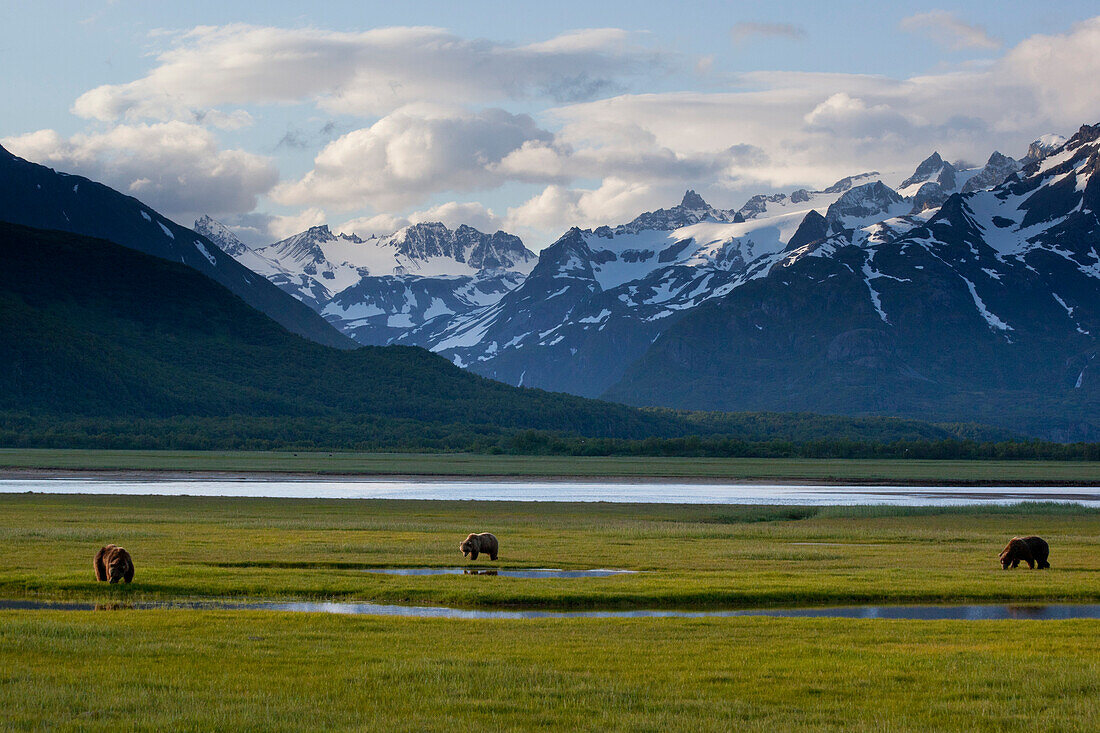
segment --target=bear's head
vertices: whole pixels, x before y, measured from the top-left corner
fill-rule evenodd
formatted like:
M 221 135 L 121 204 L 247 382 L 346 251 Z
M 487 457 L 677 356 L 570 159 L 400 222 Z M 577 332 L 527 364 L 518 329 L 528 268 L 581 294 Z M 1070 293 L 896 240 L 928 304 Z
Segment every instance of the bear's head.
M 460 543 L 459 547 L 464 556 L 469 557 L 476 560 L 480 549 L 480 544 L 475 534 L 470 534 L 465 540 Z
M 1020 551 L 1020 546 L 1024 542 L 1018 538 L 1013 538 L 1002 551 L 999 558 L 1003 569 L 1008 570 L 1014 561 L 1022 554 Z
M 109 558 L 107 565 L 107 572 L 108 578 L 111 583 L 116 583 L 124 578 L 128 569 L 128 561 L 124 553 L 116 550 Z

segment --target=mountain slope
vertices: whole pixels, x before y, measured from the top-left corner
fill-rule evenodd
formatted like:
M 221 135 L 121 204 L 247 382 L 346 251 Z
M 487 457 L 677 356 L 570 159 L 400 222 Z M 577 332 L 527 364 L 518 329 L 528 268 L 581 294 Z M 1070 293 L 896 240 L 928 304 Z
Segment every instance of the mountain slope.
M 364 347 L 351 352 L 322 346 L 291 334 L 212 281 L 189 268 L 107 242 L 67 233 L 0 224 L 0 402 L 1 432 L 13 425 L 63 426 L 81 420 L 111 434 L 156 431 L 171 419 L 188 431 L 212 425 L 238 441 L 257 425 L 277 442 L 309 442 L 322 430 L 318 445 L 423 445 L 437 435 L 460 434 L 466 440 L 533 429 L 596 437 L 638 438 L 733 434 L 750 439 L 810 439 L 824 433 L 852 440 L 939 440 L 958 436 L 955 430 L 912 421 L 868 420 L 792 415 L 688 415 L 665 411 L 650 411 L 536 390 L 519 389 L 471 374 L 422 349 L 403 347 Z M 978 431 L 979 436 L 1005 437 L 995 432 Z
M 290 331 L 327 345 L 349 348 L 354 345 L 308 308 L 236 262 L 205 237 L 174 223 L 135 199 L 83 177 L 61 173 L 16 157 L 0 147 L 0 220 L 33 227 L 58 230 L 107 239 L 127 247 L 168 260 L 185 264 L 227 287 L 251 306 L 266 314 Z
M 572 229 L 540 254 L 538 263 L 521 285 L 492 305 L 455 317 L 440 317 L 411 330 L 395 342 L 425 346 L 478 373 L 508 382 L 596 397 L 617 381 L 630 363 L 642 355 L 655 338 L 692 309 L 766 274 L 770 266 L 783 257 L 792 238 L 809 236 L 800 228 L 815 206 L 827 211 L 832 223 L 849 225 L 909 211 L 911 206 L 879 182 L 854 185 L 869 176 L 851 177 L 823 191 L 800 191 L 759 200 L 753 208 L 735 212 L 713 208 L 694 192 L 688 190 L 679 206 L 646 213 L 627 224 L 590 230 Z
M 1100 180 L 1100 127 L 1085 127 L 1062 147 L 1028 165 L 996 188 L 953 195 L 926 220 L 907 218 L 850 228 L 790 251 L 762 277 L 693 312 L 667 330 L 604 396 L 635 404 L 657 404 L 696 409 L 764 409 L 900 415 L 939 420 L 969 419 L 1003 425 L 1057 440 L 1100 438 L 1100 379 L 1096 333 L 1100 333 Z

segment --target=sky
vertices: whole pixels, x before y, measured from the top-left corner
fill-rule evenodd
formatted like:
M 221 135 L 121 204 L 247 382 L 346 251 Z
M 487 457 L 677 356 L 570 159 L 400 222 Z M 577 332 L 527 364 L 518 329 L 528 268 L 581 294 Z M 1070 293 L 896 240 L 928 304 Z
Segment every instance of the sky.
M 538 251 L 570 228 L 622 223 L 644 211 L 677 204 L 687 187 L 721 208 L 738 208 L 753 194 L 826 186 L 843 177 L 868 170 L 909 172 L 932 151 L 980 166 L 994 149 L 1019 158 L 1031 140 L 1050 132 L 1067 135 L 1100 117 L 1100 16 L 1095 2 L 973 2 L 934 5 L 852 2 L 572 2 L 322 2 L 309 7 L 299 2 L 89 0 L 68 2 L 8 0 L 0 8 L 0 62 L 6 103 L 0 114 L 0 145 L 29 160 L 95 179 L 136 197 L 185 226 L 204 213 L 230 225 L 248 244 L 266 244 L 318 224 L 369 237 L 422 220 L 513 232 Z

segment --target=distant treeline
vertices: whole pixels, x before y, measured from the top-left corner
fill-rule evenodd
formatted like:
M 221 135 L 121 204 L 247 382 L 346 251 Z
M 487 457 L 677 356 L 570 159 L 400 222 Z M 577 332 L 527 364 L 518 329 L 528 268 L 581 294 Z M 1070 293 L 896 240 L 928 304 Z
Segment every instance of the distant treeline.
M 419 421 L 326 418 L 188 417 L 153 419 L 96 418 L 74 417 L 64 418 L 0 413 L 0 447 L 21 448 L 145 449 L 188 450 L 341 450 L 411 452 L 464 452 L 484 454 L 594 456 L 755 457 L 760 458 L 848 458 L 1100 460 L 1100 443 L 1061 444 L 1041 441 L 949 439 L 868 440 L 841 438 L 794 440 L 777 438 L 753 439 L 718 435 L 635 439 L 595 438 L 533 430 L 511 430 L 495 426 L 427 423 Z

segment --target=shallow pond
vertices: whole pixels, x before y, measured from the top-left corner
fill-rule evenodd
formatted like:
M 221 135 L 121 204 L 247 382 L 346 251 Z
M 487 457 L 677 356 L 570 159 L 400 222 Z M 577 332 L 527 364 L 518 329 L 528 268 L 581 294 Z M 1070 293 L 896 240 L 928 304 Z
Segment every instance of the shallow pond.
M 531 579 L 554 578 L 570 579 L 607 577 L 638 572 L 630 570 L 611 569 L 568 570 L 546 568 L 528 569 L 503 569 L 476 567 L 460 567 L 444 568 L 421 567 L 417 568 L 365 568 L 362 572 L 406 576 L 455 575 L 479 575 L 509 577 Z
M 1100 487 L 967 487 L 758 484 L 677 482 L 465 480 L 277 479 L 172 478 L 128 480 L 124 478 L 38 478 L 0 480 L 0 493 L 46 493 L 311 498 L 457 500 L 672 503 L 705 504 L 838 505 L 900 505 L 909 506 L 999 504 L 1027 501 L 1074 502 L 1090 506 L 1100 506 Z
M 24 601 L 0 601 L 0 610 L 61 610 L 65 611 L 181 609 L 198 610 L 251 610 L 383 616 L 471 619 L 631 618 L 695 618 L 750 617 L 883 619 L 910 620 L 1037 620 L 1100 619 L 1100 604 L 1052 604 L 1032 605 L 1018 604 L 871 606 L 855 606 L 820 608 L 712 610 L 706 611 L 667 610 L 542 611 L 534 610 L 479 610 L 364 603 L 317 602 L 273 602 L 243 603 L 214 601 L 166 603 L 101 604 Z

